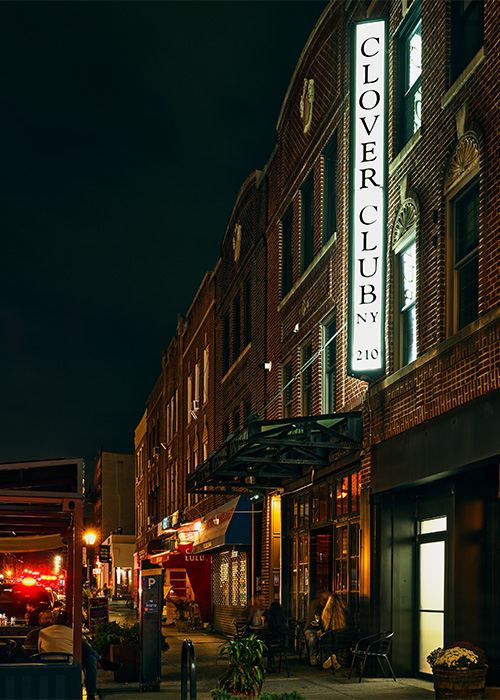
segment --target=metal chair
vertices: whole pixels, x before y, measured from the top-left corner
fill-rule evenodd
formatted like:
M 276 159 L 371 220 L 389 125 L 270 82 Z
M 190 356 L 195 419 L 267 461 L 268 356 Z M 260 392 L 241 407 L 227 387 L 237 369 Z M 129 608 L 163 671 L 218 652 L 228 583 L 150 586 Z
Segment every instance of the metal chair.
M 304 626 L 305 622 L 299 620 L 295 620 L 293 626 L 290 623 L 290 629 L 292 629 L 294 634 L 293 643 L 294 641 L 294 650 L 299 656 L 299 661 L 301 661 L 303 653 L 308 659 L 308 651 L 307 640 L 305 636 Z
M 235 618 L 232 620 L 235 632 L 234 637 L 236 639 L 240 639 L 247 636 L 247 624 L 243 621 L 242 621 Z
M 384 659 L 389 669 L 394 681 L 397 681 L 388 656 L 391 646 L 394 633 L 389 631 L 385 631 L 362 638 L 357 642 L 353 652 L 352 660 L 348 678 L 350 678 L 353 670 L 354 664 L 357 659 L 361 660 L 361 665 L 359 682 L 361 682 L 368 658 L 375 658 L 377 661 L 385 678 L 386 674 L 381 660 Z
M 287 676 L 290 677 L 290 673 L 288 659 L 288 642 L 286 638 L 278 640 L 269 639 L 265 641 L 267 647 L 268 669 L 272 669 L 274 666 L 274 657 L 279 654 L 278 673 L 281 672 L 282 657 L 284 657 L 286 670 L 287 670 Z
M 350 662 L 350 655 L 355 639 L 357 635 L 356 630 L 352 627 L 348 627 L 329 631 L 323 634 L 319 638 L 319 655 L 321 664 L 333 654 L 337 656 L 339 661 L 345 666 Z M 335 668 L 332 663 L 332 672 L 335 673 Z

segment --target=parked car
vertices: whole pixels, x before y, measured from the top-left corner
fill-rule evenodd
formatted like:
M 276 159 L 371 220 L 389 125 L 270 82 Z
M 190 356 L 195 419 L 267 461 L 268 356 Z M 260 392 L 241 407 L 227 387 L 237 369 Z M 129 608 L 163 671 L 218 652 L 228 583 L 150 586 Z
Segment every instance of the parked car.
M 50 609 L 54 609 L 55 597 L 53 591 L 35 583 L 28 583 L 18 582 L 14 583 L 4 582 L 0 584 L 0 614 L 4 614 L 9 618 L 13 617 L 23 619 L 26 613 L 26 605 L 29 603 L 36 607 L 47 607 Z

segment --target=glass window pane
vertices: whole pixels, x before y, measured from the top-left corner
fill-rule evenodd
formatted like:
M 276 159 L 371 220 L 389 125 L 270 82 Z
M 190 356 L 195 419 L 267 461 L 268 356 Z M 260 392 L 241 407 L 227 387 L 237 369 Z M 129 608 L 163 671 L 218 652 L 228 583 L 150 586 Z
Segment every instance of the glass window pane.
M 432 673 L 431 668 L 427 662 L 426 658 L 432 650 L 444 646 L 444 613 L 440 612 L 421 612 L 419 616 L 419 625 L 420 629 L 419 642 L 419 671 L 425 673 Z
M 411 88 L 421 75 L 421 22 L 419 22 L 413 33 L 409 38 L 407 45 L 407 65 L 408 69 L 407 78 L 407 88 Z
M 430 611 L 444 610 L 444 559 L 445 545 L 444 541 L 426 543 L 420 544 L 420 609 Z
M 419 523 L 419 534 L 429 534 L 433 533 L 446 531 L 447 527 L 447 516 L 442 516 L 440 517 L 422 520 Z

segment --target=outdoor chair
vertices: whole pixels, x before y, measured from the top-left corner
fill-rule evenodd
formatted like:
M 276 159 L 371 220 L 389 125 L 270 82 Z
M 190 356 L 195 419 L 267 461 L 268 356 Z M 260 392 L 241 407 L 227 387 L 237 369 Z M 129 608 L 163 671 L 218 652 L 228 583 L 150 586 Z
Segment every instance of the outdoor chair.
M 372 635 L 363 638 L 358 641 L 353 651 L 352 660 L 348 678 L 350 678 L 356 660 L 360 660 L 361 664 L 359 682 L 361 682 L 367 661 L 370 657 L 376 659 L 385 678 L 386 674 L 382 661 L 384 659 L 389 669 L 394 681 L 397 681 L 388 656 L 391 646 L 394 633 L 389 631 L 385 631 Z
M 281 672 L 282 657 L 284 657 L 286 670 L 287 670 L 287 676 L 290 677 L 290 674 L 288 658 L 288 640 L 284 638 L 279 640 L 270 639 L 265 641 L 267 648 L 268 668 L 271 669 L 274 667 L 274 658 L 279 655 L 278 668 L 278 673 Z
M 293 630 L 293 640 L 294 646 L 293 650 L 297 653 L 299 657 L 299 661 L 301 661 L 303 653 L 308 661 L 308 652 L 307 641 L 305 636 L 304 625 L 304 621 L 297 620 L 291 621 L 290 619 L 290 629 Z
M 350 655 L 356 636 L 356 629 L 349 627 L 329 631 L 322 634 L 319 638 L 319 655 L 321 664 L 334 654 L 337 658 L 338 662 L 345 666 L 350 662 Z M 332 663 L 332 672 L 335 673 L 335 667 Z
M 240 639 L 247 636 L 247 625 L 244 621 L 238 620 L 235 617 L 232 622 L 234 627 L 234 639 Z

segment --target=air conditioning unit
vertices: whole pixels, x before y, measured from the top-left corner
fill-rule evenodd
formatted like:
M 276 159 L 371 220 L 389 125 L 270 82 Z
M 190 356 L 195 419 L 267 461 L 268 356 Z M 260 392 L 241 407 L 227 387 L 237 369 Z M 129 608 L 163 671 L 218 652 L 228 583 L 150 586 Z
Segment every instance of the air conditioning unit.
M 147 525 L 150 527 L 154 525 L 154 517 L 152 516 L 148 516 L 147 519 Z
M 153 448 L 153 454 L 155 457 L 159 457 L 160 453 L 160 448 L 161 447 L 157 446 Z
M 151 468 L 152 462 L 151 460 L 148 460 L 148 468 Z
M 200 402 L 198 399 L 194 399 L 192 403 L 192 411 L 199 411 L 200 407 Z

